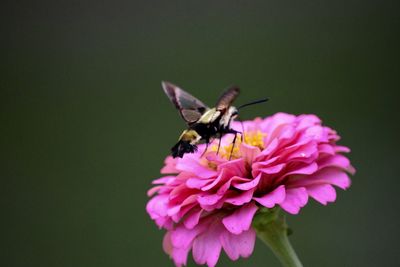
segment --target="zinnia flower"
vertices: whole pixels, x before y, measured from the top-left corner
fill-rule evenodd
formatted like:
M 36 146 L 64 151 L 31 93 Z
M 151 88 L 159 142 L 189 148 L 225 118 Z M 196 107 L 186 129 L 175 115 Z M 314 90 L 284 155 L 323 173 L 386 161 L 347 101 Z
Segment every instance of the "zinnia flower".
M 349 148 L 335 144 L 340 138 L 335 131 L 321 124 L 321 120 L 314 115 L 302 115 L 298 116 L 282 113 L 278 113 L 270 117 L 243 122 L 244 130 L 242 141 L 238 137 L 234 148 L 232 142 L 233 136 L 228 134 L 222 138 L 219 153 L 217 154 L 218 140 L 213 143 L 202 156 L 206 145 L 200 145 L 197 153 L 187 154 L 182 158 L 167 157 L 161 173 L 167 175 L 153 181 L 154 187 L 149 190 L 148 195 L 153 196 L 146 207 L 148 213 L 158 226 L 167 230 L 163 242 L 164 251 L 174 260 L 176 266 L 186 265 L 188 255 L 191 249 L 195 263 L 206 264 L 210 267 L 215 266 L 223 249 L 231 260 L 236 260 L 240 257 L 248 257 L 252 254 L 255 242 L 256 233 L 252 226 L 253 216 L 264 207 L 268 209 L 278 207 L 291 214 L 298 214 L 301 208 L 306 205 L 310 197 L 323 205 L 336 200 L 335 186 L 346 190 L 351 184 L 348 173 L 353 174 L 354 170 L 349 161 L 342 153 L 349 153 Z M 242 131 L 241 125 L 235 121 L 231 126 L 238 131 Z

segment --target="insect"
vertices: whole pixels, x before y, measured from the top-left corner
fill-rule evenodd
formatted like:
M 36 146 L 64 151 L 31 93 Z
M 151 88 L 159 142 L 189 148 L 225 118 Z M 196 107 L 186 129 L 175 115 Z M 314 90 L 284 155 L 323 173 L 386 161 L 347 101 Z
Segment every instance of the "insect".
M 239 94 L 240 90 L 237 86 L 233 86 L 224 91 L 213 108 L 210 108 L 202 102 L 179 87 L 169 82 L 163 81 L 162 86 L 164 91 L 170 100 L 175 106 L 184 120 L 187 124 L 188 128 L 183 131 L 179 138 L 177 143 L 171 148 L 171 153 L 174 158 L 181 157 L 186 153 L 193 153 L 197 151 L 197 143 L 206 142 L 206 148 L 203 154 L 206 152 L 211 139 L 219 137 L 219 144 L 217 152 L 218 153 L 222 136 L 226 134 L 234 134 L 233 144 L 235 144 L 237 135 L 242 133 L 235 130 L 230 127 L 231 122 L 238 116 L 238 110 L 242 107 L 267 101 L 269 99 L 264 99 L 256 101 L 243 105 L 238 108 L 231 105 Z

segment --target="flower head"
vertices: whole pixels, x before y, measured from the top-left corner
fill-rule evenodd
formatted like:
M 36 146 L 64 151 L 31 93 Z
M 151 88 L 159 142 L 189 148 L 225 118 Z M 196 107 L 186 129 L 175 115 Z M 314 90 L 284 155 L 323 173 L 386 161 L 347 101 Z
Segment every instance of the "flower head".
M 167 175 L 153 181 L 154 187 L 149 190 L 148 195 L 153 196 L 147 205 L 147 212 L 159 227 L 167 230 L 163 243 L 164 249 L 178 266 L 186 265 L 188 254 L 191 249 L 195 263 L 216 266 L 222 248 L 231 260 L 251 256 L 255 242 L 255 232 L 251 225 L 254 216 L 261 207 L 271 208 L 278 206 L 290 214 L 296 214 L 307 204 L 309 197 L 324 205 L 337 199 L 334 186 L 345 189 L 351 185 L 348 173 L 353 174 L 354 170 L 349 161 L 342 153 L 350 152 L 348 148 L 335 144 L 340 138 L 334 130 L 321 125 L 321 120 L 314 115 L 302 115 L 298 116 L 282 113 L 278 113 L 270 117 L 243 122 L 243 137 L 239 136 L 233 145 L 233 135 L 224 135 L 219 149 L 217 139 L 202 156 L 206 145 L 200 145 L 197 153 L 187 154 L 182 158 L 167 157 L 161 172 Z M 242 132 L 241 124 L 233 122 L 232 128 Z

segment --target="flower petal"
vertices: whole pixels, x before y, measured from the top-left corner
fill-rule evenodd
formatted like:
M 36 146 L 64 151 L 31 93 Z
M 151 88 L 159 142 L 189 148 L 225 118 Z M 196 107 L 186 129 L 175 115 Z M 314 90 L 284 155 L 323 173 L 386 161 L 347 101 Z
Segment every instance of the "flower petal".
M 262 205 L 268 208 L 272 208 L 277 204 L 281 203 L 285 198 L 286 194 L 285 186 L 283 185 L 281 185 L 271 192 L 261 197 L 253 197 L 254 201 L 255 200 Z
M 216 186 L 217 186 L 217 184 L 224 180 L 224 179 L 227 175 L 227 171 L 226 169 L 222 169 L 222 170 L 218 176 L 209 184 L 201 188 L 201 190 L 206 191 L 211 189 Z
M 244 159 L 247 164 L 251 164 L 257 156 L 262 151 L 257 147 L 251 146 L 244 143 L 242 143 L 240 147 L 240 151 L 243 159 Z
M 334 149 L 336 153 L 349 153 L 351 151 L 348 147 L 342 146 L 334 146 Z
M 310 164 L 304 166 L 304 165 L 300 167 L 299 168 L 286 173 L 281 177 L 281 179 L 286 177 L 290 175 L 309 175 L 315 173 L 318 169 L 318 164 L 317 164 L 314 162 Z
M 240 159 L 237 159 L 225 162 L 218 165 L 218 171 L 222 171 L 224 169 L 228 171 L 229 171 L 230 175 L 239 176 L 246 176 L 247 171 L 245 162 L 243 158 L 238 158 Z
M 255 188 L 242 192 L 234 192 L 234 195 L 226 198 L 224 201 L 225 203 L 229 203 L 236 206 L 240 206 L 251 201 L 255 190 Z
M 317 201 L 324 205 L 325 205 L 329 202 L 334 202 L 336 199 L 336 192 L 332 185 L 327 184 L 323 184 L 321 185 L 316 185 L 308 186 L 307 189 L 308 194 Z
M 318 181 L 318 180 L 326 182 L 334 185 L 337 186 L 342 189 L 346 189 L 350 186 L 351 182 L 351 181 L 347 174 L 340 170 L 341 169 L 333 168 L 328 168 L 321 170 L 318 174 L 313 177 L 313 179 Z
M 306 190 L 304 187 L 288 189 L 287 188 L 286 195 L 285 199 L 280 205 L 283 209 L 289 213 L 294 214 L 298 214 L 299 211 L 301 207 L 305 206 L 308 200 L 308 195 Z
M 224 195 L 214 194 L 207 194 L 203 195 L 199 195 L 197 199 L 201 206 L 202 205 L 207 205 L 205 206 L 213 205 L 219 201 L 223 196 Z
M 156 193 L 161 189 L 164 187 L 162 186 L 156 186 L 152 188 L 147 191 L 147 196 L 151 197 L 152 196 Z
M 199 177 L 204 178 L 210 178 L 216 175 L 216 171 L 210 169 L 202 165 L 199 160 L 198 155 L 190 154 L 185 154 L 185 156 L 177 161 L 176 168 L 177 169 L 182 172 L 186 172 L 190 173 L 195 174 Z
M 167 216 L 168 206 L 167 207 L 168 200 L 168 196 L 166 195 L 158 195 L 154 197 L 147 203 L 146 208 L 147 211 L 150 215 L 152 219 L 157 219 L 155 218 Z
M 350 163 L 349 159 L 342 155 L 339 154 L 326 158 L 320 162 L 319 163 L 319 168 L 322 169 L 326 167 L 336 167 L 341 168 L 347 171 L 352 174 L 354 174 L 355 170 L 354 169 L 350 164 Z
M 250 182 L 238 183 L 236 179 L 233 183 L 232 181 L 233 188 L 234 187 L 241 190 L 248 190 L 253 188 L 257 186 L 260 180 L 261 176 L 262 175 L 258 175 L 257 177 L 252 180 L 248 181 Z
M 202 209 L 192 211 L 190 214 L 188 214 L 184 221 L 184 224 L 187 229 L 192 229 L 199 223 L 200 217 L 203 211 Z
M 258 170 L 266 174 L 276 174 L 283 170 L 283 169 L 286 165 L 285 163 L 281 163 L 276 165 L 263 168 L 261 168 Z
M 204 232 L 195 239 L 193 243 L 193 255 L 194 261 L 198 264 L 206 264 L 210 267 L 214 267 L 218 261 L 222 246 L 219 237 L 223 229 L 220 223 L 212 223 L 208 230 Z
M 251 228 L 245 231 L 238 235 L 233 234 L 228 231 L 224 231 L 221 235 L 220 240 L 223 248 L 226 253 L 231 260 L 237 260 L 240 256 L 245 258 L 249 257 L 252 253 L 254 248 L 255 243 L 256 235 L 255 231 Z
M 258 209 L 254 202 L 250 202 L 252 203 L 247 204 L 236 211 L 222 220 L 222 222 L 227 230 L 232 233 L 237 235 L 243 233 L 241 232 L 249 230 L 254 215 Z
M 164 174 L 178 173 L 179 172 L 175 167 L 178 160 L 177 158 L 173 158 L 172 156 L 168 156 L 165 160 L 164 162 L 165 166 L 161 169 L 161 173 Z
M 163 244 L 163 248 L 164 252 L 168 254 L 169 255 L 171 255 L 173 250 L 173 246 L 171 240 L 171 232 L 169 231 L 168 230 L 164 236 L 162 246 Z
M 332 145 L 328 144 L 319 144 L 318 147 L 319 153 L 324 153 L 330 155 L 334 155 L 335 153 L 335 151 Z
M 290 180 L 287 184 L 291 187 L 301 187 L 308 186 L 316 184 L 331 184 L 337 186 L 342 189 L 346 189 L 350 186 L 351 182 L 347 174 L 340 169 L 335 167 L 328 167 L 330 168 L 325 168 L 309 176 L 303 177 L 305 176 L 300 176 Z
M 188 229 L 183 226 L 184 225 L 180 225 L 174 229 L 171 233 L 171 242 L 174 248 L 186 248 L 190 247 L 193 241 L 199 233 L 201 229 L 201 227 L 197 227 L 193 229 Z
M 172 257 L 174 262 L 177 267 L 179 267 L 187 265 L 187 260 L 188 254 L 190 250 L 190 246 L 189 248 L 174 248 L 172 252 Z
M 212 179 L 193 178 L 192 178 L 188 178 L 190 179 L 186 180 L 186 186 L 190 188 L 197 189 L 199 189 L 205 186 L 213 181 Z

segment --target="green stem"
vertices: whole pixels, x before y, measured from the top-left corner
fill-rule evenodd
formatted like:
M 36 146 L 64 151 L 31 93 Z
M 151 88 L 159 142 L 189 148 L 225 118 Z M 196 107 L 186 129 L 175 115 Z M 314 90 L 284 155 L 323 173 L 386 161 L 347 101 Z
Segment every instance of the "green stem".
M 268 245 L 280 261 L 284 267 L 301 267 L 303 266 L 300 261 L 290 243 L 288 237 L 288 228 L 285 221 L 285 217 L 276 209 L 270 209 L 259 212 L 253 222 L 253 225 L 257 233 L 257 235 L 264 243 Z

